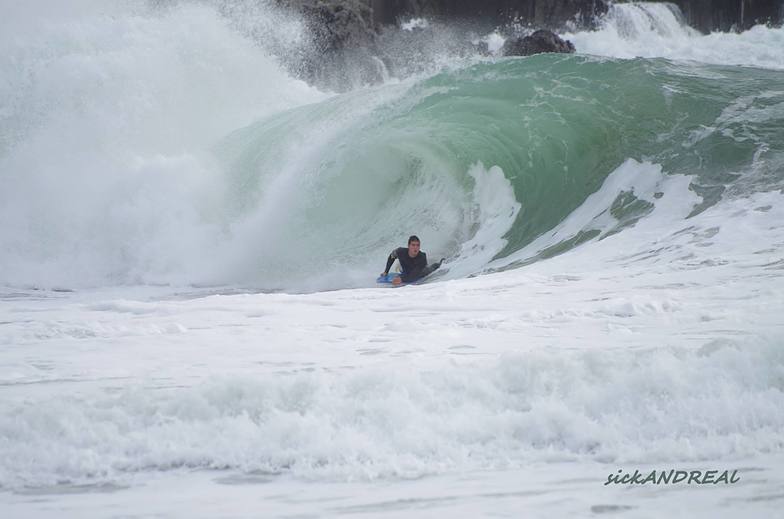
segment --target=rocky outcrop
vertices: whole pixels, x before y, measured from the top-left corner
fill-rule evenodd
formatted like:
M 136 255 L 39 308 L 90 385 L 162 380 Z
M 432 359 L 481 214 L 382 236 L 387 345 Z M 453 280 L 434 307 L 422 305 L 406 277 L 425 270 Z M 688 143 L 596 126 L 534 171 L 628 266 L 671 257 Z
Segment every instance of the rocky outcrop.
M 337 91 L 345 90 L 357 85 L 378 82 L 383 78 L 384 67 L 379 58 L 376 43 L 378 33 L 377 28 L 373 21 L 372 10 L 368 0 L 277 0 L 277 4 L 300 13 L 308 29 L 308 48 L 297 64 L 297 72 L 300 77 L 312 84 Z
M 564 40 L 550 30 L 538 30 L 528 36 L 508 39 L 504 44 L 501 51 L 502 55 L 507 56 L 527 56 L 542 53 L 571 53 L 575 52 L 575 47 L 570 41 Z
M 672 0 L 672 2 L 679 6 L 690 25 L 704 32 L 736 30 L 744 30 L 761 23 L 781 24 L 784 17 L 784 3 L 774 0 Z
M 500 26 L 512 18 L 541 28 L 558 28 L 569 22 L 579 25 L 590 25 L 593 19 L 607 11 L 608 0 L 365 0 L 372 9 L 374 23 L 380 24 L 394 24 L 400 17 L 421 16 L 483 20 Z M 742 30 L 759 23 L 781 24 L 784 19 L 784 4 L 779 0 L 668 0 L 680 7 L 690 25 L 705 32 L 715 31 Z
M 505 55 L 528 55 L 543 52 L 574 52 L 574 46 L 548 31 L 538 31 L 525 37 L 519 36 L 533 29 L 590 28 L 608 8 L 607 0 L 275 0 L 278 5 L 299 12 L 307 25 L 308 49 L 303 49 L 299 57 L 288 61 L 296 62 L 296 73 L 310 83 L 335 90 L 346 90 L 363 83 L 376 83 L 389 71 L 416 71 L 416 65 L 427 52 L 416 52 L 429 47 L 437 51 L 446 50 L 456 56 L 478 52 L 490 54 L 486 44 L 475 36 L 496 29 L 510 36 L 501 53 Z M 689 24 L 703 31 L 743 29 L 762 22 L 781 22 L 784 6 L 779 0 L 671 0 L 680 7 Z M 406 32 L 397 29 L 398 21 L 420 16 L 430 20 L 430 29 Z
M 579 25 L 591 23 L 594 17 L 607 11 L 606 0 L 431 0 L 368 0 L 373 11 L 374 21 L 379 24 L 392 24 L 402 17 L 438 17 L 446 19 L 459 19 L 485 23 L 497 26 L 505 24 L 513 20 L 542 27 L 554 28 L 563 26 L 567 22 L 574 22 Z
M 508 25 L 513 22 L 540 27 L 561 27 L 567 20 L 575 23 L 590 20 L 607 8 L 603 0 L 314 0 L 274 0 L 278 5 L 299 13 L 307 26 L 308 46 L 296 60 L 296 74 L 310 83 L 335 90 L 345 90 L 362 83 L 373 83 L 381 80 L 390 65 L 394 70 L 413 68 L 405 63 L 399 63 L 399 55 L 415 54 L 416 47 L 421 44 L 448 49 L 455 55 L 477 52 L 467 35 L 469 28 L 483 27 L 487 31 Z M 399 20 L 414 16 L 427 17 L 442 27 L 454 27 L 457 33 L 450 41 L 438 40 L 438 36 L 430 32 L 392 35 Z M 550 36 L 538 35 L 534 39 L 526 38 L 515 39 L 509 44 L 508 55 L 526 55 L 541 52 L 574 52 Z M 450 31 L 439 30 L 440 36 Z M 394 50 L 392 55 L 384 50 Z
M 292 0 L 288 3 L 300 11 L 311 30 L 311 35 L 316 43 L 325 51 L 332 51 L 355 47 L 372 45 L 376 34 L 371 8 L 366 1 L 360 0 Z

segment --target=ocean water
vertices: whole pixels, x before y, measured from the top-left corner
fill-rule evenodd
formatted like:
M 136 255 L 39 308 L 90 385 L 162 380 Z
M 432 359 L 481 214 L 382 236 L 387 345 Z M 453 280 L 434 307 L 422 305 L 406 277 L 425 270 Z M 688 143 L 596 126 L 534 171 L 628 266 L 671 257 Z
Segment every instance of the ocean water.
M 784 30 L 759 26 L 743 33 L 698 34 L 672 5 L 637 3 L 613 5 L 595 31 L 567 33 L 578 53 L 514 58 L 449 55 L 450 46 L 430 50 L 423 66 L 385 71 L 386 81 L 334 94 L 296 79 L 297 57 L 309 47 L 302 22 L 262 2 L 40 2 L 4 2 L 0 28 L 0 498 L 2 517 L 489 517 L 550 516 L 695 517 L 780 516 L 784 471 Z M 416 232 L 430 258 L 447 260 L 428 283 L 393 290 L 373 285 L 388 253 Z M 604 485 L 618 470 L 736 470 L 741 481 L 727 485 Z M 497 48 L 502 35 L 479 35 Z M 429 27 L 423 19 L 403 27 Z

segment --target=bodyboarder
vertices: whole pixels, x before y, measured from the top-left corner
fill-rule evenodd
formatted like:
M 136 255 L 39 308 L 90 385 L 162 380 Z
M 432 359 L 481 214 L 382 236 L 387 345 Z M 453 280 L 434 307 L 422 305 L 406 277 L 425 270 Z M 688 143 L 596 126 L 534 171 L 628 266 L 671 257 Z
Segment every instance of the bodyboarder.
M 411 235 L 408 240 L 408 248 L 401 247 L 396 249 L 391 252 L 387 260 L 387 264 L 381 277 L 387 276 L 390 268 L 396 259 L 398 260 L 402 269 L 401 275 L 393 279 L 392 282 L 395 286 L 404 283 L 411 283 L 423 278 L 439 268 L 444 260 L 443 258 L 438 262 L 428 266 L 427 261 L 426 253 L 420 250 L 420 239 L 415 235 Z

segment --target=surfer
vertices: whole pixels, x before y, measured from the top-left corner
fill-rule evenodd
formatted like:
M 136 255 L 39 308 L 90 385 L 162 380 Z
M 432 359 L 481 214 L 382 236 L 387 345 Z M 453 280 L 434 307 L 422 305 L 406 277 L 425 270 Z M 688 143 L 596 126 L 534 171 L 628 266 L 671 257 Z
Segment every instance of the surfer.
M 426 253 L 420 250 L 420 239 L 415 235 L 411 235 L 408 240 L 408 248 L 401 247 L 392 251 L 388 257 L 386 267 L 381 277 L 387 276 L 390 268 L 397 258 L 402 268 L 402 274 L 392 280 L 393 284 L 398 285 L 404 282 L 409 283 L 423 278 L 439 268 L 444 260 L 443 258 L 438 262 L 428 266 L 427 263 Z

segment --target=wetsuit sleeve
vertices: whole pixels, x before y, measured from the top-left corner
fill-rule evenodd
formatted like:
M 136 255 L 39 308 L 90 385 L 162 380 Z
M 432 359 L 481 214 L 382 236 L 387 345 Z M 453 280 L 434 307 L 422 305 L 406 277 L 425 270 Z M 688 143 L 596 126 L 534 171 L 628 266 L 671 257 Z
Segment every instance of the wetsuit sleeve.
M 436 270 L 440 268 L 441 264 L 441 262 L 437 262 L 427 266 L 422 272 L 422 278 L 431 274 Z
M 390 253 L 390 254 L 387 260 L 386 266 L 384 270 L 385 273 L 388 273 L 392 265 L 397 258 L 397 248 Z

